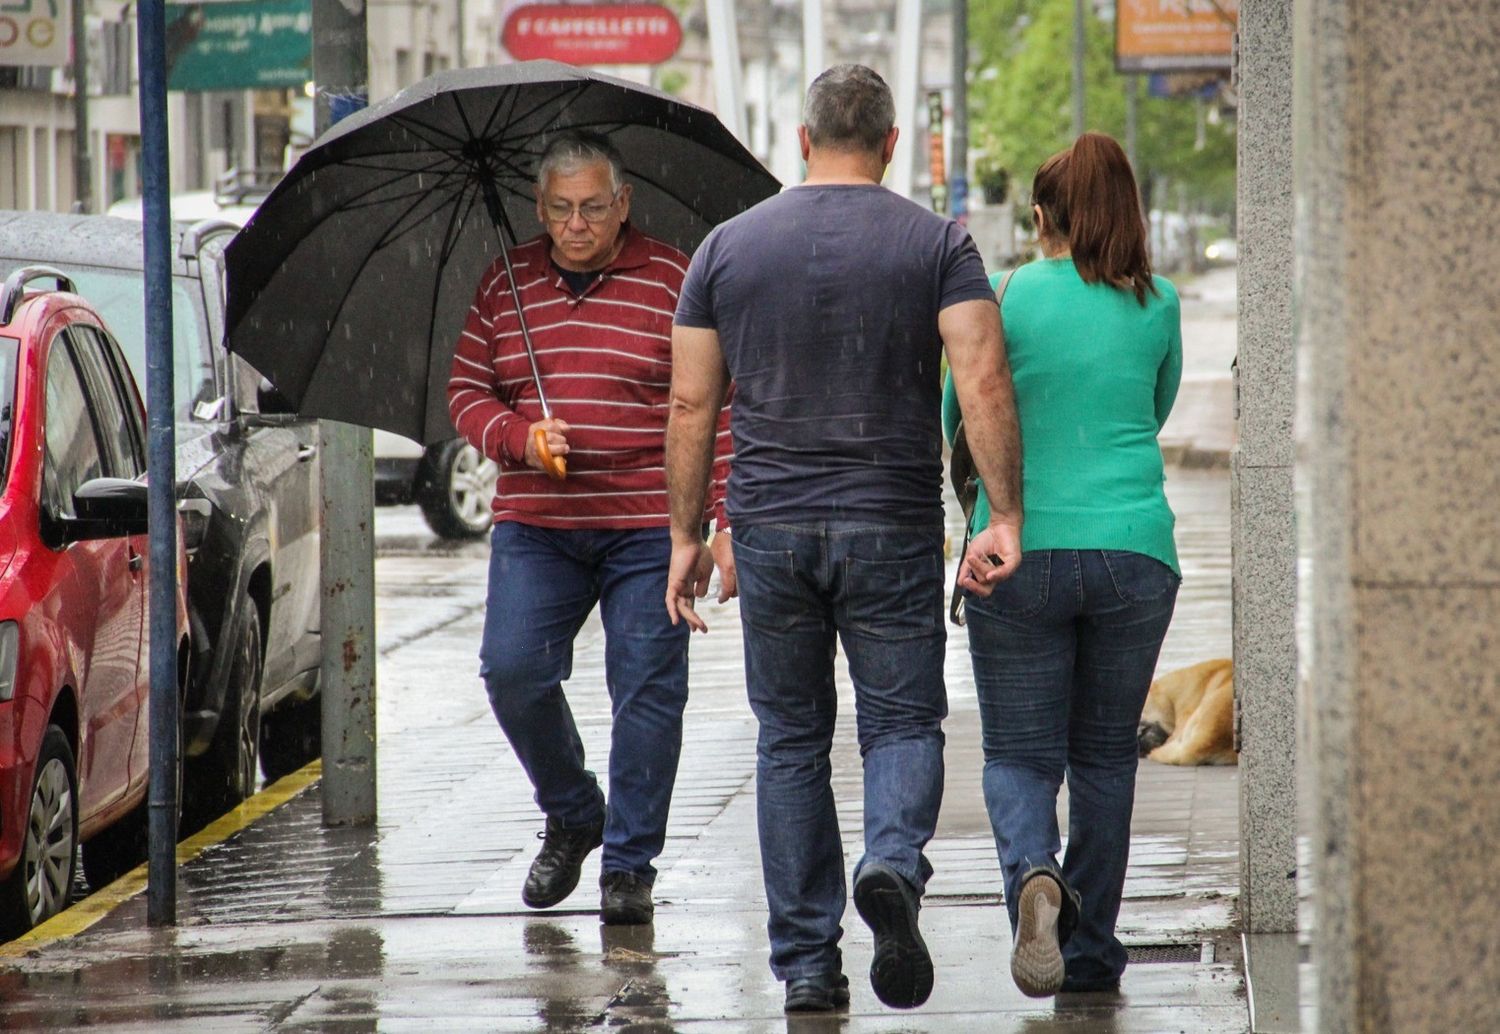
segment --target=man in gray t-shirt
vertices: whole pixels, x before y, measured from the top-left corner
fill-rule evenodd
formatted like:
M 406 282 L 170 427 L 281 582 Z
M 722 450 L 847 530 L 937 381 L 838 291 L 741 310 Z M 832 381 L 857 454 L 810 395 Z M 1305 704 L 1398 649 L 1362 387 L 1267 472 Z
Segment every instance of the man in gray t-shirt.
M 1020 559 L 1019 440 L 996 303 L 977 252 L 964 230 L 879 186 L 897 136 L 890 90 L 868 67 L 848 65 L 827 70 L 809 88 L 801 134 L 807 181 L 717 227 L 692 260 L 677 308 L 673 337 L 673 406 L 666 438 L 674 549 L 665 603 L 672 619 L 706 631 L 692 604 L 708 587 L 700 517 L 712 459 L 713 421 L 731 378 L 735 386 L 732 426 L 735 448 L 726 507 L 733 523 L 734 572 L 724 578 L 740 594 L 749 702 L 759 722 L 757 809 L 773 973 L 786 983 L 787 1011 L 835 1009 L 850 1000 L 839 945 L 845 903 L 844 861 L 828 766 L 837 708 L 833 662 L 837 637 L 848 659 L 864 766 L 865 852 L 854 872 L 854 904 L 875 935 L 870 983 L 883 1003 L 915 1008 L 931 994 L 933 967 L 917 923 L 918 903 L 932 868 L 922 853 L 935 828 L 943 786 L 944 650 L 939 360 L 946 349 L 965 416 L 966 434 L 996 514 L 961 562 L 961 584 L 984 596 Z

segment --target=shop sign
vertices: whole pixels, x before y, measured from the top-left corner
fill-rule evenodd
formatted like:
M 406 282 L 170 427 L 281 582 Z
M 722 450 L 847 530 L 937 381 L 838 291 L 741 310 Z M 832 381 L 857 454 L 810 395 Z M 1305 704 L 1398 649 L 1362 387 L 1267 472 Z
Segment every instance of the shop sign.
M 169 89 L 191 91 L 303 88 L 312 78 L 312 0 L 233 0 L 226 2 L 166 5 L 166 41 Z
M 1234 36 L 1237 29 L 1240 0 L 1118 0 L 1116 11 L 1116 68 L 1122 72 L 1157 72 L 1230 69 L 1232 61 Z
M 13 0 L 0 4 L 0 66 L 64 66 L 70 63 L 70 10 L 63 0 Z
M 625 3 L 621 4 L 527 4 L 513 9 L 504 22 L 501 41 L 507 51 L 518 60 L 549 59 L 577 65 L 619 64 L 658 64 L 670 58 L 677 51 L 682 39 L 682 28 L 674 12 L 658 4 Z

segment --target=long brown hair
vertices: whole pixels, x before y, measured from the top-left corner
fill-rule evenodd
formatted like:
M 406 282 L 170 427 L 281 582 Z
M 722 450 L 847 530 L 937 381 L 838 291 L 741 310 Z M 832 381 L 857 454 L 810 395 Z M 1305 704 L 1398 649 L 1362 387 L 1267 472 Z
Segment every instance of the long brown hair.
M 1147 291 L 1157 293 L 1152 277 L 1136 181 L 1124 151 L 1112 137 L 1091 131 L 1080 136 L 1071 147 L 1049 158 L 1036 173 L 1032 189 L 1032 202 L 1041 207 L 1051 233 L 1066 237 L 1073 260 L 1081 278 L 1088 283 L 1102 282 L 1132 292 L 1143 306 Z

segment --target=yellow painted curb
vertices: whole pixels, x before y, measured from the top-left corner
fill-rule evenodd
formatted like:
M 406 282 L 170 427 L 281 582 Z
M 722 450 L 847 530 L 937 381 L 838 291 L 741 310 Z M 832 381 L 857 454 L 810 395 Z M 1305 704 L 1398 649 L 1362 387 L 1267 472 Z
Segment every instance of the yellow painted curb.
M 143 863 L 109 885 L 6 944 L 0 945 L 0 958 L 13 958 L 27 954 L 47 945 L 78 935 L 104 918 L 117 907 L 146 889 L 148 865 Z M 182 866 L 298 795 L 321 777 L 321 760 L 316 760 L 260 791 L 192 836 L 178 843 L 176 850 L 176 865 Z

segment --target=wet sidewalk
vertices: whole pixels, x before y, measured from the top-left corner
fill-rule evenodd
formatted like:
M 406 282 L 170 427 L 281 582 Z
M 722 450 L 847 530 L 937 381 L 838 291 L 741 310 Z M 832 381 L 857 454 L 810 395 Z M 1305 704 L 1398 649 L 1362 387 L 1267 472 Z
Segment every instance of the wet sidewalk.
M 97 1029 L 158 1032 L 716 1030 L 1228 1032 L 1245 1030 L 1245 1005 L 1231 912 L 1237 877 L 1236 769 L 1178 769 L 1143 762 L 1121 932 L 1134 957 L 1120 997 L 1077 996 L 1039 1003 L 1022 997 L 1008 979 L 1008 936 L 994 851 L 982 805 L 978 718 L 962 631 L 950 637 L 947 794 L 930 856 L 936 869 L 922 921 L 937 967 L 937 987 L 925 1008 L 905 1014 L 882 1008 L 867 985 L 870 935 L 851 909 L 846 917 L 845 954 L 855 993 L 847 1017 L 787 1021 L 768 966 L 753 801 L 754 724 L 744 701 L 736 608 L 706 608 L 712 633 L 693 642 L 693 691 L 667 849 L 659 864 L 657 921 L 649 930 L 613 930 L 597 921 L 597 852 L 578 890 L 560 909 L 534 914 L 518 901 L 540 823 L 523 776 L 497 730 L 474 671 L 484 588 L 483 546 L 435 550 L 410 516 L 381 514 L 379 824 L 371 830 L 323 830 L 314 788 L 182 867 L 177 929 L 148 931 L 143 897 L 135 897 L 79 937 L 44 945 L 0 966 L 0 1030 Z M 1228 491 L 1222 470 L 1176 470 L 1169 479 L 1187 577 L 1161 668 L 1226 654 L 1229 645 Z M 603 636 L 595 623 L 580 636 L 570 697 L 590 754 L 602 772 L 609 712 L 601 683 Z M 845 717 L 835 749 L 835 784 L 849 865 L 858 857 L 861 829 L 859 766 L 843 679 Z

